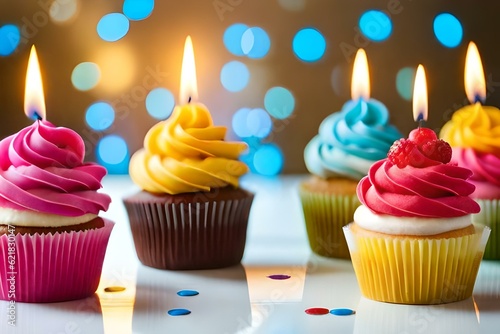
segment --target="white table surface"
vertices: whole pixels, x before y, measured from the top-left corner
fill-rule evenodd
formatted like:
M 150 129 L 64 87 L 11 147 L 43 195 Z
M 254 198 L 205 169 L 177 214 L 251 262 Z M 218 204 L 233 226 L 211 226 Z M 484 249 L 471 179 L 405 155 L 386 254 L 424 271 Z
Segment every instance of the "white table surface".
M 16 328 L 7 324 L 7 302 L 0 301 L 0 333 L 48 333 L 52 334 L 95 333 L 117 334 L 142 333 L 288 333 L 440 333 L 500 333 L 500 262 L 483 261 L 475 286 L 473 297 L 462 302 L 433 306 L 414 306 L 379 303 L 362 298 L 350 261 L 328 259 L 312 254 L 308 245 L 302 212 L 297 193 L 297 185 L 304 176 L 283 176 L 276 178 L 250 176 L 243 178 L 242 185 L 256 194 L 251 213 L 244 257 L 241 265 L 225 269 L 198 271 L 165 271 L 144 267 L 137 259 L 124 207 L 121 201 L 122 197 L 137 190 L 127 176 L 107 176 L 104 181 L 104 190 L 114 198 L 109 210 L 103 216 L 116 222 L 108 247 L 99 289 L 93 297 L 71 302 L 44 304 L 16 303 Z M 307 315 L 304 310 L 311 307 L 338 308 L 351 308 L 357 313 L 350 316 L 336 316 L 329 314 L 321 316 Z M 179 297 L 176 292 L 182 289 L 193 289 L 201 292 L 197 297 Z M 166 312 L 174 308 L 185 308 L 191 311 L 190 315 L 173 317 Z M 286 274 L 292 277 L 287 280 L 272 280 L 266 277 L 273 274 Z M 104 292 L 104 287 L 121 286 L 127 289 L 122 292 Z

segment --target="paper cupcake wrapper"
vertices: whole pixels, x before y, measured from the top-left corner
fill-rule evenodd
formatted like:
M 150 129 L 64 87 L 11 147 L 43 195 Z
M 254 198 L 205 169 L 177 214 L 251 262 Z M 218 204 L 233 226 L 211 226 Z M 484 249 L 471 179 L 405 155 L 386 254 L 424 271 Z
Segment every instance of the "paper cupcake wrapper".
M 352 262 L 362 294 L 369 299 L 385 302 L 407 304 L 439 304 L 453 302 L 469 298 L 472 294 L 476 277 L 490 231 L 488 227 L 476 225 L 476 230 L 474 234 L 461 237 L 436 239 L 418 239 L 376 236 L 361 236 L 350 230 L 350 226 L 343 227 L 350 250 Z
M 491 231 L 491 234 L 486 247 L 483 258 L 487 260 L 500 260 L 500 200 L 498 199 L 491 200 L 481 199 L 475 200 L 480 204 L 481 208 L 480 213 L 473 215 L 472 219 L 474 223 L 484 225 L 490 227 Z
M 179 270 L 194 269 L 209 269 L 226 267 L 240 263 L 244 251 L 249 214 L 253 196 L 236 200 L 172 204 L 150 203 L 132 203 L 125 201 L 125 206 L 128 212 L 133 239 L 139 260 L 144 264 L 155 268 Z
M 36 303 L 67 301 L 89 297 L 96 291 L 98 286 L 107 245 L 114 223 L 105 219 L 105 227 L 77 232 L 68 232 L 49 234 L 22 235 L 18 234 L 10 238 L 6 233 L 0 237 L 0 299 L 21 302 L 38 302 Z M 12 249 L 11 245 L 15 243 L 15 250 Z
M 315 193 L 300 188 L 299 193 L 302 205 L 308 238 L 311 250 L 317 254 L 324 256 L 335 258 L 343 258 L 347 259 L 350 257 L 348 247 L 342 229 L 346 225 L 353 221 L 353 213 L 360 204 L 356 194 L 342 196 L 324 193 Z

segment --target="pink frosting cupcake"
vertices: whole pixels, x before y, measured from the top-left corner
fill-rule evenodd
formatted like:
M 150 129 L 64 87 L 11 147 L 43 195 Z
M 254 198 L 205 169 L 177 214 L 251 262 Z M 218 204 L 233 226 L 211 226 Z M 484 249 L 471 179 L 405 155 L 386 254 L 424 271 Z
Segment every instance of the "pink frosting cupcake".
M 0 141 L 0 273 L 0 299 L 16 302 L 54 302 L 84 298 L 93 294 L 98 286 L 108 240 L 114 223 L 98 217 L 99 212 L 107 210 L 111 200 L 109 196 L 98 192 L 106 172 L 104 167 L 91 163 L 83 163 L 85 150 L 82 138 L 75 131 L 62 127 L 56 127 L 47 121 L 41 120 Z

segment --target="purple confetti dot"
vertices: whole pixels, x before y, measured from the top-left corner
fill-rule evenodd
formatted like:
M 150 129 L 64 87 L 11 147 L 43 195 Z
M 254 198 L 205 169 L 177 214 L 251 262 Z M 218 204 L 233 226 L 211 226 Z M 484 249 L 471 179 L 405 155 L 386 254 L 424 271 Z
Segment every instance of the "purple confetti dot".
M 291 276 L 290 275 L 280 274 L 276 274 L 267 276 L 269 278 L 275 280 L 285 280 L 291 278 Z

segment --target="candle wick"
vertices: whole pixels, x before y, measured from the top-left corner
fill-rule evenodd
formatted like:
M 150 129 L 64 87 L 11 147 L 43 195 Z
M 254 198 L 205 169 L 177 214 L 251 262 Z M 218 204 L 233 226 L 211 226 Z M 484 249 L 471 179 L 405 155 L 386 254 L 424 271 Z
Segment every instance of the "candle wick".
M 478 94 L 476 94 L 474 99 L 474 103 L 478 103 L 476 102 L 482 103 L 484 102 L 480 95 Z
M 420 118 L 418 121 L 418 128 L 422 128 L 423 126 L 424 121 L 423 118 Z
M 192 99 L 191 96 L 189 96 L 188 101 L 188 103 L 190 103 Z
M 39 112 L 34 111 L 33 114 L 33 118 L 36 120 L 41 121 L 44 119 L 37 113 Z

